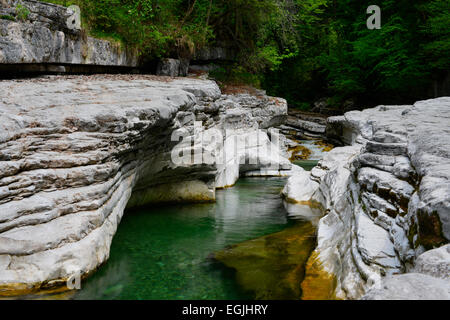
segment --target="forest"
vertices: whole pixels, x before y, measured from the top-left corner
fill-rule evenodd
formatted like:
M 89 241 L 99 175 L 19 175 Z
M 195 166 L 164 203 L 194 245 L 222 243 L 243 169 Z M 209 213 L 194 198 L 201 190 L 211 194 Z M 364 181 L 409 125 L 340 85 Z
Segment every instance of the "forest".
M 76 4 L 81 8 L 83 27 L 89 34 L 117 41 L 125 45 L 138 48 L 142 62 L 164 57 L 187 58 L 193 57 L 196 51 L 204 47 L 219 46 L 233 49 L 237 54 L 234 60 L 223 64 L 212 75 L 222 82 L 236 84 L 247 84 L 267 90 L 269 94 L 286 98 L 290 106 L 311 111 L 315 102 L 320 101 L 332 112 L 340 113 L 349 109 L 359 109 L 380 104 L 405 104 L 421 99 L 437 96 L 440 84 L 448 80 L 450 67 L 450 0 L 339 0 L 95 0 L 53 0 L 48 2 L 66 5 Z M 366 11 L 369 5 L 378 5 L 381 9 L 381 29 L 369 30 L 365 24 L 369 16 Z

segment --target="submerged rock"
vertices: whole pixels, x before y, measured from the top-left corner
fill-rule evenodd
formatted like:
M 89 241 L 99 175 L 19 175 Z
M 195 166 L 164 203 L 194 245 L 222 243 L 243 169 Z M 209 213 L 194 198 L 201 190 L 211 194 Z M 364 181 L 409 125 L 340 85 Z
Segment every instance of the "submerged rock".
M 236 270 L 236 275 L 237 281 L 244 290 L 252 292 L 256 300 L 275 300 L 300 299 L 301 295 L 301 289 L 300 285 L 304 276 L 307 259 L 314 248 L 315 240 L 315 229 L 310 222 L 299 222 L 294 226 L 286 229 L 280 232 L 234 245 L 224 250 L 215 253 L 214 257 L 228 267 Z
M 302 292 L 301 300 L 335 300 L 336 279 L 334 275 L 329 273 L 325 271 L 320 261 L 317 257 L 317 253 L 313 251 L 313 254 L 309 258 L 306 266 L 305 277 L 301 284 Z
M 291 161 L 302 160 L 308 160 L 312 152 L 307 148 L 304 146 L 300 145 L 296 145 L 296 146 L 289 148 L 288 151 L 291 152 L 291 156 L 290 159 Z

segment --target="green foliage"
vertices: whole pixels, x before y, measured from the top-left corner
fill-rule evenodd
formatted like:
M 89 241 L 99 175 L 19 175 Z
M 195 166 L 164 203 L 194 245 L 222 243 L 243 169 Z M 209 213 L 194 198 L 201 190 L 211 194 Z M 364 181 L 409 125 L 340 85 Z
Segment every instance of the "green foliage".
M 15 21 L 15 18 L 13 16 L 7 15 L 0 15 L 0 19 L 6 20 Z
M 245 67 L 238 63 L 234 63 L 230 64 L 224 64 L 218 69 L 211 72 L 209 75 L 220 83 L 235 85 L 249 85 L 257 88 L 261 86 L 261 81 L 262 75 L 249 72 Z
M 125 45 L 137 48 L 142 56 L 152 58 L 167 56 L 192 56 L 194 49 L 200 48 L 213 38 L 213 32 L 211 26 L 207 24 L 205 15 L 211 12 L 205 9 L 209 7 L 209 1 L 205 0 L 184 1 L 180 0 L 99 0 L 95 1 L 85 0 L 50 0 L 50 2 L 67 6 L 74 4 L 80 7 L 82 15 L 82 27 L 94 36 L 118 40 Z
M 297 32 L 300 38 L 299 45 L 299 55 L 293 60 L 284 61 L 278 72 L 268 72 L 264 85 L 271 94 L 285 96 L 291 104 L 302 105 L 306 101 L 312 102 L 322 97 L 330 97 L 329 101 L 338 109 L 349 99 L 355 101 L 358 106 L 365 107 L 382 103 L 408 103 L 431 96 L 429 90 L 436 75 L 448 74 L 450 67 L 450 0 L 419 0 L 412 2 L 404 0 L 368 0 L 360 1 L 342 0 L 338 1 L 326 0 L 297 0 Z M 373 4 L 379 5 L 382 11 L 382 28 L 378 30 L 369 30 L 366 26 L 367 15 L 366 8 Z
M 235 61 L 226 65 L 212 74 L 220 80 L 240 84 L 262 85 L 270 94 L 285 97 L 291 105 L 306 109 L 312 106 L 314 101 L 326 97 L 337 109 L 341 109 L 346 101 L 354 101 L 357 106 L 365 107 L 381 103 L 409 103 L 415 100 L 429 97 L 432 84 L 449 73 L 450 66 L 450 0 L 383 0 L 135 0 L 50 0 L 55 3 L 66 5 L 76 4 L 81 7 L 83 27 L 92 35 L 115 40 L 138 49 L 143 58 L 148 59 L 163 57 L 193 57 L 196 51 L 206 46 L 219 46 L 233 49 L 238 53 Z M 367 7 L 374 4 L 380 6 L 382 13 L 382 26 L 380 30 L 370 30 L 366 28 Z
M 258 73 L 268 70 L 276 70 L 284 60 L 297 54 L 297 45 L 295 27 L 290 12 L 289 1 L 271 0 L 99 0 L 95 1 L 83 0 L 48 0 L 51 2 L 67 6 L 75 4 L 81 8 L 83 27 L 93 36 L 116 39 L 127 45 L 137 47 L 144 57 L 149 58 L 171 56 L 190 57 L 194 55 L 195 51 L 209 45 L 229 46 L 239 52 L 239 63 L 247 72 Z
M 427 62 L 433 67 L 442 70 L 450 70 L 450 64 L 450 0 L 435 0 L 433 1 L 428 1 L 428 3 L 421 6 L 422 11 L 427 17 L 427 19 L 421 27 L 421 31 L 429 40 L 423 46 L 423 51 L 426 57 Z
M 345 16 L 337 21 L 338 23 L 348 29 L 347 33 L 343 33 L 340 40 L 346 50 L 334 50 L 322 56 L 329 78 L 332 91 L 344 99 L 351 97 L 355 97 L 362 101 L 372 99 L 381 94 L 401 96 L 426 86 L 421 80 L 426 79 L 427 71 L 420 62 L 420 57 L 416 46 L 421 37 L 417 34 L 416 19 L 417 12 L 404 1 L 385 0 L 382 5 L 383 22 L 381 30 L 368 30 L 365 24 L 365 16 L 357 14 L 355 9 L 350 16 Z M 352 20 L 352 16 L 358 16 L 358 20 Z
M 17 19 L 18 19 L 22 21 L 26 21 L 27 20 L 30 13 L 29 9 L 21 4 L 18 4 L 16 7 L 16 13 Z

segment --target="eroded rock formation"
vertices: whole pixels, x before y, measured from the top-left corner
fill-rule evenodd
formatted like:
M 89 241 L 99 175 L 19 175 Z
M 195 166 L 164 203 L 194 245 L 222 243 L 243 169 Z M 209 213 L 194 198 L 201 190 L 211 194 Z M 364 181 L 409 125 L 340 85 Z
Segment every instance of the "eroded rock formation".
M 439 98 L 405 106 L 382 106 L 372 109 L 350 112 L 343 116 L 328 118 L 327 135 L 350 146 L 333 149 L 309 175 L 304 173 L 297 177 L 291 177 L 284 191 L 285 197 L 292 202 L 312 201 L 320 204 L 325 209 L 325 215 L 320 221 L 318 231 L 318 244 L 312 259 L 333 277 L 336 297 L 354 299 L 361 297 L 371 288 L 368 298 L 381 297 L 385 299 L 403 297 L 408 290 L 426 290 L 434 282 L 424 285 L 425 277 L 403 276 L 396 275 L 411 272 L 422 273 L 443 279 L 433 280 L 441 286 L 425 296 L 446 299 L 450 288 L 448 273 L 450 262 L 447 250 L 442 248 L 450 239 L 450 118 L 450 98 Z M 394 294 L 402 285 L 405 292 Z M 425 295 L 417 292 L 410 297 L 421 297 Z M 447 295 L 438 295 L 443 290 L 447 290 Z
M 99 76 L 75 77 L 47 77 L 30 80 L 2 81 L 0 85 L 1 98 L 0 103 L 0 294 L 24 292 L 65 284 L 66 279 L 77 272 L 87 275 L 108 259 L 110 245 L 125 208 L 161 202 L 214 201 L 216 188 L 234 184 L 239 176 L 247 172 L 253 175 L 288 175 L 292 166 L 273 142 L 276 136 L 262 130 L 279 124 L 288 112 L 285 100 L 264 96 L 258 97 L 247 95 L 223 95 L 215 82 L 193 79 L 176 79 L 147 76 Z M 189 154 L 197 148 L 215 153 L 234 146 L 232 141 L 237 138 L 246 140 L 246 147 L 233 148 L 225 163 L 174 164 L 173 159 L 173 148 L 178 146 Z M 222 134 L 223 141 L 201 141 L 201 134 L 213 128 Z
M 74 10 L 62 6 L 30 0 L 6 0 L 1 3 L 0 13 L 2 17 L 0 21 L 0 64 L 64 64 L 108 66 L 136 67 L 138 62 L 137 53 L 132 50 L 125 49 L 109 41 L 90 37 L 84 34 L 81 29 Z M 24 14 L 20 17 L 20 10 L 26 10 Z M 63 67 L 54 71 L 64 71 Z

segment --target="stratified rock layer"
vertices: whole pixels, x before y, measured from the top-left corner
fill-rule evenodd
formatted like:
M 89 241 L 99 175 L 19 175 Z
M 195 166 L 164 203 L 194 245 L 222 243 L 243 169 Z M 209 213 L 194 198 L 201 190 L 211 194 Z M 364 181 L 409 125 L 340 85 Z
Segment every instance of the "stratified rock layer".
M 395 284 L 395 289 L 407 281 L 385 280 L 386 275 L 396 278 L 396 274 L 414 271 L 428 274 L 438 278 L 448 278 L 450 260 L 446 251 L 432 254 L 429 250 L 447 244 L 450 238 L 450 98 L 439 98 L 405 106 L 382 106 L 368 110 L 349 112 L 343 116 L 328 118 L 327 134 L 330 138 L 351 146 L 333 149 L 312 171 L 309 178 L 318 184 L 301 182 L 306 178 L 291 177 L 285 191 L 285 198 L 305 201 L 305 197 L 320 203 L 326 211 L 326 215 L 319 221 L 318 244 L 314 256 L 321 264 L 323 269 L 332 275 L 336 297 L 353 299 L 360 298 L 372 286 L 383 288 L 384 280 Z M 410 285 L 406 291 L 421 287 Z M 389 294 L 376 294 L 389 299 Z
M 75 64 L 105 66 L 135 67 L 138 63 L 138 54 L 132 50 L 122 49 L 119 44 L 114 44 L 109 41 L 86 36 L 81 30 L 75 11 L 62 6 L 37 1 L 21 0 L 4 0 L 1 4 L 0 15 L 11 17 L 12 21 L 4 18 L 0 19 L 0 64 L 27 64 L 31 63 L 38 64 Z M 17 16 L 19 3 L 29 13 L 25 18 Z
M 0 92 L 4 93 L 0 101 L 0 293 L 8 294 L 65 284 L 66 279 L 79 271 L 84 277 L 108 259 L 110 245 L 125 208 L 159 202 L 215 201 L 215 188 L 234 184 L 240 175 L 248 171 L 262 175 L 288 174 L 291 166 L 274 144 L 265 129 L 288 112 L 285 100 L 265 96 L 256 98 L 248 95 L 223 96 L 215 82 L 192 79 L 175 79 L 140 76 L 91 76 L 87 77 L 54 77 L 0 82 Z M 224 149 L 238 136 L 247 138 L 246 148 L 240 146 L 237 152 L 227 152 L 227 162 L 191 162 L 176 164 L 173 160 L 173 151 L 177 146 L 190 158 L 194 150 L 208 151 L 214 155 Z M 202 134 L 213 129 L 220 134 L 220 141 L 202 140 Z M 245 161 L 250 153 L 254 157 L 248 166 Z

